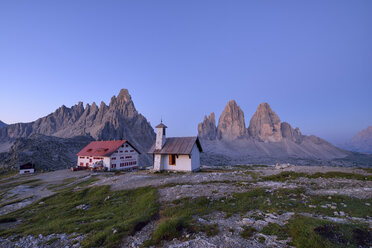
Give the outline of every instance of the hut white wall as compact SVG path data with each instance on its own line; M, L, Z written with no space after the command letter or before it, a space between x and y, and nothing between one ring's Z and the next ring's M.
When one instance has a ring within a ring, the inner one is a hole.
M129 169L136 168L139 166L138 162L138 158L139 154L138 153L133 147L128 144L124 144L123 147L121 147L115 152L111 155L111 158L109 164L109 170L124 170ZM110 165L115 164L117 168L111 168L112 166ZM132 165L128 165L129 161L130 162L134 163ZM127 163L126 167L125 165L121 166L120 164L124 164Z
M103 160L103 165L108 168L108 171L110 171L111 167L110 165L111 161L110 157L104 157Z
M178 155L178 159L176 155L176 165L169 165L169 155L162 155L162 159L163 163L162 163L164 171L165 170L184 171L191 171L191 160L189 157L189 155Z
M196 144L193 147L191 154L191 170L194 171L200 170L200 152Z
M22 169L21 171L20 169L20 174L30 174L34 173L34 169Z

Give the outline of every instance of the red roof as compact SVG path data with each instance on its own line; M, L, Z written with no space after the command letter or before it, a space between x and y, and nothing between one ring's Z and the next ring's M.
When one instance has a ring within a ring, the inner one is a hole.
M113 141L93 141L90 143L85 147L78 153L77 152L77 156L110 156L120 147L124 144L127 143L132 147L140 154L140 152L126 140L115 140Z

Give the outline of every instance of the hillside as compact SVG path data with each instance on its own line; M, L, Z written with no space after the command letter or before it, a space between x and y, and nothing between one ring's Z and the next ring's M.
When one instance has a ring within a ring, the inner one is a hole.
M37 134L34 134L27 138L17 138L7 153L0 153L0 168L9 168L18 169L19 166L28 162L31 162L36 165L37 170L52 170L68 168L76 165L76 153L94 139L88 136L78 136L71 138L62 138Z
M72 172L68 170L62 170L25 176L16 175L11 178L0 178L0 193L2 197L2 203L0 207L0 247L119 247L210 248L214 247L229 248L256 248L273 247L282 248L293 247L366 248L372 245L372 220L370 216L372 200L372 175L368 169L310 166L256 166L202 167L201 173L153 173L147 170L124 173L94 173L87 171Z

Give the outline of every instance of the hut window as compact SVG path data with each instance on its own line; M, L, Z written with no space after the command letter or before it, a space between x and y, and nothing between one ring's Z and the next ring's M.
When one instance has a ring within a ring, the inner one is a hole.
M176 155L175 154L171 154L170 156L169 154L169 165L176 165Z
M165 132L166 132L164 127L163 129L163 136L167 135L166 134Z

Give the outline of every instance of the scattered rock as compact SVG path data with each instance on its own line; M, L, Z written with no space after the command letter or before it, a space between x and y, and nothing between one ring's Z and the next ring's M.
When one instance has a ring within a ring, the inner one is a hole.
M275 169L284 169L289 168L292 166L288 163L286 164L282 164L278 163L275 165Z
M88 204L82 204L77 206L76 205L76 209L86 210L90 208L90 205Z

